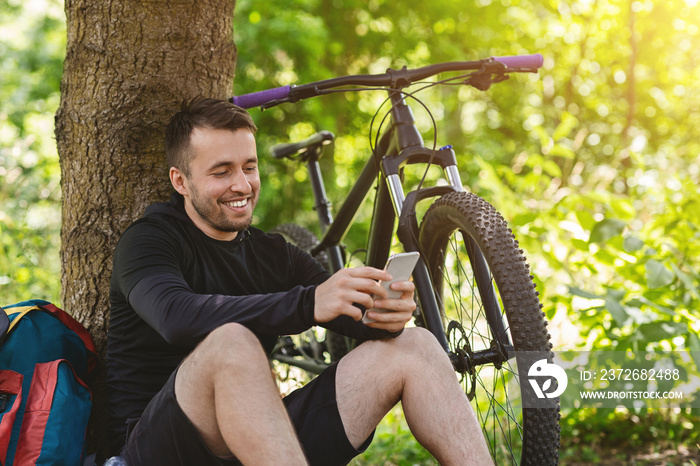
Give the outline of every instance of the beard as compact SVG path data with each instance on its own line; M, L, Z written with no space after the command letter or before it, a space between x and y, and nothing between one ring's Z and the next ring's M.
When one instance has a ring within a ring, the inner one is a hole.
M198 191L192 186L190 187L191 197L190 197L192 206L203 221L216 230L229 233L238 232L246 229L251 225L252 219L252 212L257 202L257 192L247 200L251 208L247 214L238 218L231 218L220 204L210 198L200 195Z

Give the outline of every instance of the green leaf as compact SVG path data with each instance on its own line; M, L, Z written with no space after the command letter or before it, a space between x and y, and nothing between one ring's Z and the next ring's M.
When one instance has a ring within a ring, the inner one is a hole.
M617 219L605 219L594 225L589 241L592 243L604 243L612 238L620 235L626 226L626 223Z
M540 141L540 143L543 148L548 146L550 143L550 138L549 136L543 127L538 125L533 128Z
M619 256L615 251L611 252L608 248L604 249L601 249L594 254L595 259L601 263L610 266L614 266L615 263Z
M628 235L624 237L623 244L623 248L625 252L630 253L640 250L644 245L644 241L632 235Z
M676 276L680 279L684 286L696 299L700 299L700 293L698 290L698 277L693 278L679 268L675 263L671 263L670 265L672 269Z
M570 132L579 124L579 120L569 112L564 112L562 115L562 120L554 131L553 135L553 139L557 141L569 135Z
M596 222L592 214L588 210L582 209L577 209L574 213L579 223L584 229L588 230L593 228Z
M627 290L623 289L609 288L607 291L607 295L613 299L617 301L622 301L626 294L627 294Z
M616 322L620 325L624 324L629 317L627 312L622 304L617 300L610 296L605 298L606 308Z
M550 176L554 178L562 176L562 171L558 164L551 160L546 160L542 165L543 170Z
M513 225L526 225L530 224L535 221L538 217L537 213L531 212L527 212L518 214L509 222Z
M645 264L647 285L649 288L653 289L665 287L671 284L675 278L675 274L661 262L651 259Z
M589 251L589 243L586 242L582 240L576 239L575 238L570 240L571 243L576 249L587 252Z
M557 156L568 159L574 159L575 155L574 151L560 144L554 144L549 151L549 156Z
M700 338L696 334L692 332L688 332L686 339L686 346L689 351L696 353L700 353ZM698 361L697 357L695 361Z
M633 206L629 198L625 197L613 197L610 202L609 206L612 210L618 217L625 218L635 218L637 214L637 210Z
M657 342L659 341L673 338L677 336L685 336L688 332L688 328L686 324L674 322L666 321L664 322L657 322L645 324L639 326L640 333L643 337L643 341L650 342Z
M568 288L570 293L573 295L581 297L588 299L603 299L603 296L597 295L578 288L577 287L569 286Z
M654 309L659 312L666 314L672 317L676 315L675 311L654 301L652 301L643 296L629 300L627 304L630 306L636 306L640 308L644 306L648 306Z

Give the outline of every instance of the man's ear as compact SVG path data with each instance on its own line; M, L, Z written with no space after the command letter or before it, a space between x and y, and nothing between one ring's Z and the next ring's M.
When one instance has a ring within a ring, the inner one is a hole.
M186 185L186 179L185 175L181 171L181 170L175 167L171 167L169 173L171 183L176 191L181 195L186 196L188 192Z

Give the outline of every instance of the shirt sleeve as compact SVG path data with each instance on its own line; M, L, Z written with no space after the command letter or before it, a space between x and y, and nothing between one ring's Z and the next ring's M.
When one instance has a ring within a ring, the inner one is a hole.
M234 322L242 324L257 334L276 336L282 334L291 334L303 332L313 325L313 302L314 286L306 287L298 286L289 291L259 295L231 296L216 294L199 294L192 292L182 277L174 273L160 272L141 279L133 288L129 296L129 303L136 312L170 344L189 347L195 345L213 330L224 324Z
M169 233L163 225L142 222L134 225L124 233L115 251L113 274L114 287L134 311L169 343L177 346L192 347L213 330L226 323L235 322L244 325L256 334L274 336L304 332L313 325L314 282L325 279L317 270L309 269L299 274L299 279L286 291L271 293L234 296L225 294L210 294L194 292L185 278L182 269L186 267L187 255L191 254L178 238Z
M242 324L258 335L276 336L301 333L314 325L314 302L316 286L329 278L330 274L306 252L287 243L287 253L295 275L291 278L289 290L275 293L239 295L197 293L191 289L182 272L189 251L183 245L183 241L170 234L162 225L145 222L137 223L124 233L115 251L114 269L117 288L133 310L170 344L185 347L193 347L213 330L224 324L233 322ZM360 341L392 337L400 334L371 328L346 316L342 316L321 325L325 328Z

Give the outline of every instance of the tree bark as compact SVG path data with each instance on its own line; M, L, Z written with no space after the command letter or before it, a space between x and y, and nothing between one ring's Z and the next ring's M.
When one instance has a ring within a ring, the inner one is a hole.
M87 327L94 339L102 362L105 351L109 309L109 288L113 250L123 230L142 214L147 204L168 198L170 190L163 150L165 125L184 99L201 95L224 98L231 94L236 56L232 25L234 0L66 0L67 32L67 51L61 88L61 102L56 117L56 137L62 173L63 214L61 235L62 305ZM103 443L105 421L102 364L93 387L94 408L89 437L90 448L94 451Z

